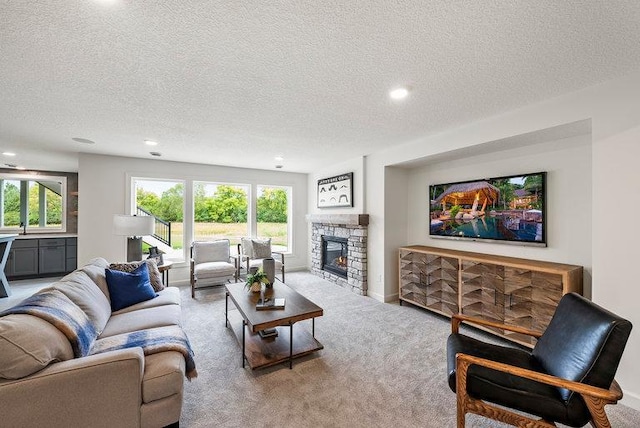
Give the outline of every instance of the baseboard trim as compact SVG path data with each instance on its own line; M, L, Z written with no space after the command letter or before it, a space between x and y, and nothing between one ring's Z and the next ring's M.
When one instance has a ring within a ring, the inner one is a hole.
M385 302L384 297L384 296L377 293L373 293L369 291L367 292L367 296L372 298L378 301L383 303Z
M632 392L625 391L623 390L624 391L624 395L620 403L625 405L636 410L640 411L640 397L639 395Z
M388 295L385 297L384 302L387 303L394 302L399 300L399 293L393 293L395 294Z

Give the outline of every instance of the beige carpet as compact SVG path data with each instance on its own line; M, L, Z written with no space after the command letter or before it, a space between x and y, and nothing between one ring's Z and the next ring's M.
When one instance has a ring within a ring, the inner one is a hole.
M181 422L182 427L416 427L455 427L455 397L446 384L445 346L450 327L446 319L409 305L383 304L369 298L359 296L305 272L287 273L287 283L324 309L324 316L316 320L316 337L326 348L314 355L296 360L291 371L285 364L263 370L241 369L240 347L232 333L224 324L225 301L223 288L196 291L196 299L191 299L188 287L181 287L184 326L193 344L199 377L185 384L185 400ZM613 427L640 427L640 413L621 404L608 409ZM467 427L500 427L504 425L471 415L467 417ZM298 324L294 328L311 328L309 320Z

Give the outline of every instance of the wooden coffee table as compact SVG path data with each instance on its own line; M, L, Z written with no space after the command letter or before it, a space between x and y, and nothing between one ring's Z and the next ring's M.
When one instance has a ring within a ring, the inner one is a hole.
M315 317L323 316L323 309L283 283L276 281L271 289L264 290L264 297L275 298L285 298L285 309L257 310L255 306L262 293L249 292L242 283L226 284L225 319L226 328L231 327L242 348L242 367L245 367L245 360L253 370L288 361L291 370L293 359L323 349L323 345L315 339ZM277 337L262 338L257 332L274 327L278 332ZM311 318L311 333L301 325L294 330L294 323ZM229 311L229 297L234 304L238 311Z

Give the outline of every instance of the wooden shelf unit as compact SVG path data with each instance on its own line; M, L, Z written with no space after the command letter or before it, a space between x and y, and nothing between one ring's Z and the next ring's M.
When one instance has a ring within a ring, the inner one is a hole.
M404 301L449 317L453 314L459 313L505 324L541 331L545 330L562 295L571 292L582 294L582 282L583 270L581 266L446 249L424 246L408 246L399 248L399 292L400 304ZM535 344L535 339L515 333L489 328L483 329L510 340L530 347Z

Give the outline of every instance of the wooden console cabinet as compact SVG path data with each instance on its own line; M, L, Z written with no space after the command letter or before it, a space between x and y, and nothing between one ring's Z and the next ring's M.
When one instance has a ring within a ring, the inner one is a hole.
M582 282L583 268L580 266L445 249L425 246L408 246L399 248L399 292L400 304L405 301L446 316L459 313L505 324L541 331L545 330L562 295L572 291L582 294ZM485 328L490 332L526 346L534 346L535 339L522 335L497 329Z

